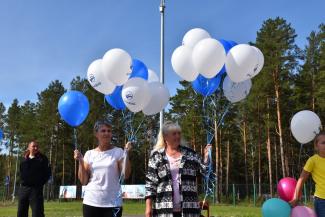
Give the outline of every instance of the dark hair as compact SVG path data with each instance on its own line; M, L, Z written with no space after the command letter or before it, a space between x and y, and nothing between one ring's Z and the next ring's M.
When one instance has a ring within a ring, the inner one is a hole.
M104 125L110 128L112 128L112 124L107 120L103 119L104 120L97 120L94 125L94 132L98 132L99 128Z
M314 145L315 149L319 140L320 135L321 136L325 136L325 131L320 131L316 136L314 140Z

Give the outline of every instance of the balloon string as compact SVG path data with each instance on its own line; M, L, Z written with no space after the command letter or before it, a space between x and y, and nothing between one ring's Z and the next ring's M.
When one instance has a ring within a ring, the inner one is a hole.
M213 139L213 135L212 130L215 130L210 126L211 124L211 119L208 113L207 107L206 105L208 100L209 100L208 96L205 96L203 99L202 105L203 113L203 120L205 127L206 134L206 138L207 144L209 144L211 143Z
M222 124L224 119L226 115L229 111L231 104L230 102L226 107L222 115L220 120L219 120L217 125L218 127Z
M298 177L299 175L300 167L301 159L301 155L303 147L303 145L301 142L299 153L298 164L298 168L297 166L298 170Z
M203 99L203 103L202 105L203 111L204 117L203 115L203 120L206 126L207 141L209 145L210 144L211 144L216 132L212 133L215 129L209 125L211 125L211 120L208 109L207 108L207 103L209 103L213 106L216 111L217 109L216 99L215 97L221 97L218 95L213 98L209 97L211 98L206 97ZM216 177L217 178L215 173L213 173L212 154L211 148L210 150L209 148L208 157L208 161L207 172L205 176L204 175L204 180L205 194L202 206L202 210L205 203L206 199L209 195L213 194L213 190L215 186ZM224 107L222 114L217 116L216 114L212 115L216 118L219 117L217 123L217 129L222 124L223 124L224 119L228 113L231 106L231 102Z
M128 153L126 149L125 149L123 153L123 160L122 165L121 172L119 180L120 185L124 184L125 176L126 162L127 156L128 158Z
M77 140L77 129L75 128L73 128L73 139L74 149L77 150L78 149Z
M138 126L135 128L132 123L133 123L134 117L133 113L126 114L122 111L123 120L124 124L124 131L128 140L129 141L134 143L136 142L136 138L138 133L142 126L144 121L144 118L142 118Z
M206 199L213 191L215 176L213 176L212 154L211 148L208 151L208 161L207 170L204 176L204 189L205 195L203 199L202 210L205 203ZM210 126L211 124L211 120L208 109L207 108L207 103L209 103L209 101L214 101L210 98L206 96L206 97L203 98L202 106L203 112L203 121L205 126L207 141L207 145L211 143L214 137L213 130L215 129Z
M135 142L136 138L136 136L142 125L144 121L144 119L143 117L140 123L135 131L131 136L130 140L128 141Z
M123 194L122 189L122 185L124 184L125 178L126 162L128 155L128 154L127 150L124 150L123 155L123 159L121 171L119 179L120 188L117 196L113 204L118 205L120 199L123 199L122 194ZM120 207L116 207L114 208L113 209L113 216L116 217L121 210L121 208Z

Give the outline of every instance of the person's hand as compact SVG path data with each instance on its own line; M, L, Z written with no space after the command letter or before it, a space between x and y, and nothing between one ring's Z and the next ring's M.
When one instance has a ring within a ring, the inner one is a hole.
M127 142L124 147L124 151L125 149L128 153L132 148L132 143L131 142Z
M209 155L209 151L212 147L212 145L211 144L207 144L205 148L204 149L204 162L207 163L208 161Z
M83 161L83 154L82 156L81 152L78 152L80 151L76 149L75 151L74 149L74 159L79 161L79 162Z
M146 206L145 215L145 217L152 217L152 207Z
M293 207L295 207L297 204L299 200L298 198L294 197L290 202L289 200L289 204Z

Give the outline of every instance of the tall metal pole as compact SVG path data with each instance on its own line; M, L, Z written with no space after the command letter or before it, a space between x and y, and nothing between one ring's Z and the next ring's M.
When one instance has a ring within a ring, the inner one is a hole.
M161 3L159 8L161 16L161 41L160 45L161 50L160 55L160 81L163 85L164 83L164 18L165 4L165 0L161 0ZM164 108L160 113L160 130L162 129L164 118Z
M13 186L12 201L13 203L15 199L16 190L16 186L17 174L18 167L19 155L19 143L18 145L17 155L16 159L15 172L15 174Z

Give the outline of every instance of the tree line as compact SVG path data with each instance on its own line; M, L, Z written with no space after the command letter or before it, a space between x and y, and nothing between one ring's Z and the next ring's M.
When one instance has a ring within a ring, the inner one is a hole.
M257 47L263 52L265 59L264 68L253 80L252 88L247 98L239 103L231 104L224 98L221 87L209 100L197 94L188 82L180 81L181 86L170 100L170 109L166 112L165 119L176 121L181 125L184 139L190 147L201 153L207 141L207 129L212 135L214 171L216 175L215 192L217 200L230 194L232 184L243 184L243 195L249 196L250 185L257 185L257 195L276 193L276 181L288 176L297 178L307 157L314 153L313 144L305 144L299 157L300 145L292 136L290 130L290 120L296 112L307 109L316 112L324 123L325 115L325 24L320 24L317 30L311 32L307 39L306 47L300 48L294 43L297 36L294 28L283 17L265 20L257 33L255 41L248 42ZM41 151L48 156L52 169L52 178L47 186L48 198L57 198L56 186L79 184L75 173L77 165L73 158L73 129L61 120L57 108L58 100L67 90L58 79L50 83L46 89L37 94L38 98L36 102L19 102L16 98L7 109L0 101L0 127L5 133L4 145L0 159L0 177L10 176L10 185L5 193L8 198L13 190L16 158L21 159L29 141L35 139L39 142ZM77 130L77 144L82 153L97 146L93 133L93 125L96 120L106 118L112 122L114 135L113 143L120 147L124 146L131 131L138 129L131 157L132 167L132 176L126 183L144 184L147 161L159 130L159 114L147 117L140 113L135 114L115 110L106 103L103 95L94 90L85 78L77 77L71 81L69 89L80 90L88 97L90 104L90 112L85 122ZM4 178L0 183L4 187Z

